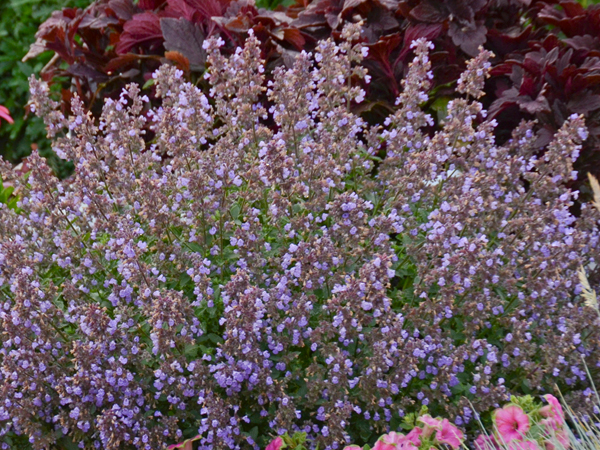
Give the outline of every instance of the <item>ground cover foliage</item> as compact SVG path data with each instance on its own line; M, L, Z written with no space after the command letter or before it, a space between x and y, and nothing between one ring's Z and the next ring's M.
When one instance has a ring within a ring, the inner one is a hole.
M88 9L58 11L39 29L37 42L27 57L33 57L43 49L56 51L57 58L41 72L45 80L52 80L63 88L63 111L69 111L71 94L77 91L88 109L99 115L104 97L117 98L124 84L134 81L143 86L162 62L170 60L178 64L188 79L208 89L201 81L206 56L201 47L204 38L218 35L225 40L224 51L231 53L243 42L250 28L261 41L261 50L269 74L275 66L292 62L295 54L303 49L312 50L320 38L338 37L344 24L363 19L365 31L360 39L371 50L363 63L374 79L366 86L366 100L356 109L369 123L378 123L394 109L393 101L400 92L401 81L413 56L409 43L421 37L431 40L436 46L431 56L434 78L428 111L443 118L458 77L480 44L494 52L492 77L486 85L485 105L497 120L496 136L502 144L522 119L537 119L538 149L544 148L566 119L573 113L586 115L590 135L576 164L576 170L598 174L599 156L600 67L598 63L599 7L591 4L583 6L573 0L299 0L295 3L218 0L97 0ZM587 187L575 182L573 186L588 194ZM146 92L153 101L153 89ZM275 11L262 7L276 7Z
M155 449L200 434L200 448L264 446L275 433L304 431L320 449L372 442L385 431L397 429L404 415L424 407L471 430L476 427L469 401L482 413L501 405L510 393L544 394L556 385L584 408L591 395L581 356L597 378L600 360L598 315L579 295L578 269L598 260L597 212L584 204L577 219L569 211L577 194L566 185L577 176L572 167L588 134L582 116L570 115L539 158L532 123L521 123L505 146L495 145L494 128L480 102L491 55L485 50L469 62L437 133L428 134L435 120L421 110L433 79L430 43L420 39L393 113L380 125L371 127L352 110L365 100L366 92L351 79L370 81L361 63L370 50L360 42L360 28L353 24L342 33L342 42L321 41L314 54L300 53L290 69L277 68L267 81L260 41L252 34L229 58L221 53L223 39L206 40L208 97L173 66L162 66L154 76L157 106L135 85L128 85L117 100L107 99L98 122L76 96L71 101L72 117L65 116L44 82L32 79L32 109L45 120L56 154L75 163L74 176L60 182L36 153L27 162L30 172L22 177L4 163L1 178L15 189L12 200L0 205L0 333L0 423L4 449L12 446ZM591 271L588 282L595 289L598 277Z
M597 450L600 434L600 424L594 423L589 416L584 417L576 416L568 406L566 414L557 398L547 393L544 398L548 404L544 405L531 396L512 396L510 402L495 410L492 415L492 428L487 429L480 421L481 433L472 441L468 441L463 431L446 418L430 416L424 406L420 412L406 415L401 425L401 429L384 434L377 439L373 446L352 444L344 446L343 450L457 450L461 448L473 448L477 450L567 450ZM307 450L311 446L306 432L297 432L291 435L288 433L275 437L267 446L265 450ZM202 437L198 435L180 443L169 446L167 450L181 449L192 450L194 442ZM572 422L570 427L568 419Z

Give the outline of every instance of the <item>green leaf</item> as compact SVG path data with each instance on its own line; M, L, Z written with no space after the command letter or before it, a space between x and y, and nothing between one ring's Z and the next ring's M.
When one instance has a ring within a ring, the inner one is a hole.
M192 284L192 278L186 273L184 272L180 274L179 280L179 284L180 288L183 288L189 285L190 284Z
M214 333L211 333L207 335L208 339L216 344L219 344L223 342L223 338L218 335Z
M248 433L251 438L255 441L257 440L258 435L258 431L259 431L257 426L254 426Z
M231 216L235 221L238 217L241 209L239 204L235 203L234 203L231 208L230 211Z
M199 345L186 345L184 350L184 354L190 356L190 357L194 357L198 355L198 351L200 347Z
M142 87L143 90L149 88L155 84L155 80L152 78L151 78L147 81L146 81Z
M372 434L372 430L371 430L368 422L366 421L361 421L356 424L356 428L358 429L358 433L362 440L367 441L369 440Z

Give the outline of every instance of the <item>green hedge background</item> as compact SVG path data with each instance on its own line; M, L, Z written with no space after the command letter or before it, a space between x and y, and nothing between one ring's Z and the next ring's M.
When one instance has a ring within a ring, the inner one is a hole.
M53 55L48 52L33 60L20 62L35 39L35 34L40 24L48 18L53 11L66 7L85 7L91 2L87 0L2 0L0 4L0 104L8 108L15 122L12 126L4 121L0 126L0 155L14 163L30 153L32 144L37 145L45 156L50 156L51 153L42 121L31 115L26 118L24 108L29 98L28 77L34 73L38 73Z

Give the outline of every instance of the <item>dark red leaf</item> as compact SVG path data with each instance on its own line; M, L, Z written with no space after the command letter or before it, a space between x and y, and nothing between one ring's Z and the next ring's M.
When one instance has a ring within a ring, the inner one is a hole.
M23 61L26 61L37 56L45 51L49 50L46 46L48 42L53 43L55 49L60 49L61 56L64 55L70 58L70 52L67 46L66 34L67 26L71 22L77 11L72 9L67 8L60 11L55 11L39 28L35 35L36 41L30 48L29 52L24 56Z
M364 3L369 0L345 0L343 4L342 11L344 13Z
M573 52L572 49L570 49L562 55L559 59L556 64L557 75L561 75L569 65L570 63Z
M526 56L522 64L525 70L532 74L538 75L541 73L542 67L543 57L541 53L537 52L529 52Z
M600 39L596 36L585 35L583 36L575 36L571 38L567 38L562 41L567 44L576 50L587 50L591 48L600 48Z
M538 86L535 79L530 76L525 76L522 80L520 86L518 87L519 91L519 95L532 97L536 95L538 91Z
M399 30L399 22L394 16L394 14L388 10L381 7L375 7L370 10L367 16L367 23L363 28L367 41L371 43L375 42L383 35L390 34L391 30Z
M139 0L137 6L143 10L155 10L161 7L166 1L167 0Z
M517 99L517 103L521 109L531 114L534 114L544 112L550 112L551 108L546 96L547 86L544 86L540 92L535 99L527 95L520 95Z
M200 23L206 20L201 14L184 0L169 0L168 4L164 11L166 17L179 18L184 18L189 21L193 23Z
M294 19L282 12L266 10L262 10L259 14L254 17L255 21L259 22L268 27L274 27L284 25L289 25Z
M584 77L586 86L595 86L600 85L600 73L593 73L591 74L586 74Z
M221 17L213 17L212 20L228 30L237 33L245 33L251 28L253 24L251 20L246 16L242 16L238 17L231 18Z
M376 61L382 64L389 66L390 62L390 56L393 51L399 46L402 39L399 34L395 34L391 35L382 37L379 41L371 45L366 45L369 49L368 58L370 60Z
M495 28L488 29L487 35L488 47L492 49L497 56L503 56L519 50L524 50L528 48L527 45L532 33L532 27L530 26L524 29L520 27L516 26L509 29L500 30Z
M91 82L97 83L106 81L108 78L105 74L85 64L75 63L65 70L66 72L76 77L87 80Z
M46 42L46 49L51 50L58 54L63 60L69 64L73 64L75 60L70 47L66 45L66 37L64 32L59 31L56 36L54 41L50 42Z
M577 2L573 1L560 1L560 5L565 12L568 17L573 17L582 15L586 12L582 5Z
M537 137L534 145L539 148L543 148L547 146L552 140L556 131L552 126L547 125L537 131Z
M22 63L28 60L36 57L48 50L46 47L46 41L42 39L37 39L30 47L26 55L22 59Z
M131 21L125 22L124 29L116 49L117 53L121 55L127 53L135 47L143 44L146 48L163 43L162 31L160 25L160 19L157 14L150 12L143 13L134 15Z
M330 0L316 0L309 4L298 16L292 23L291 25L297 28L303 28L321 26L326 25L327 21L325 17L326 12L329 8L330 4Z
M300 51L306 42L306 40L302 34L301 31L296 28L287 27L283 29L284 35L284 40L290 43Z
M198 14L202 21L207 22L213 17L216 17L224 15L230 3L229 1L225 2L221 2L218 0L183 0L186 4L194 10ZM169 0L169 4L171 4L173 0Z
M480 6L481 0L471 0L470 2L466 2L458 0L447 0L444 4L447 8L449 13L452 17L452 20L457 22L467 24L473 22L475 13L476 10L480 9L481 5ZM477 8L475 9L471 6L473 5Z
M165 51L165 56L168 60L172 61L182 70L186 73L190 71L190 61L185 56L180 53L176 51Z
M404 35L404 40L402 49L400 55L400 59L403 59L411 51L410 46L413 41L422 38L432 41L439 37L443 29L443 24L416 24L409 26Z
M186 57L192 67L196 66L199 68L204 66L206 59L206 54L202 46L204 39L204 35L199 26L192 23L185 19L161 18L160 23L164 40L165 49L177 52Z
M81 32L82 27L83 28L102 29L107 27L113 25L119 24L119 19L116 17L110 16L104 13L94 16L92 14L88 14L83 17L79 26L78 32Z
M108 6L120 20L126 21L131 20L136 11L136 9L132 1L133 0L109 0Z
M452 39L453 43L458 46L467 54L471 56L476 56L479 52L479 47L483 45L486 41L486 33L487 29L483 23L473 23L466 26L461 26L454 22L451 22L448 30L448 34Z
M122 68L139 61L139 55L131 53L126 53L128 54L121 55L117 57L112 59L104 68L104 70L107 74L111 74L113 72L119 72Z
M600 109L600 95L594 95L589 91L583 91L578 94L570 99L567 104L568 109L573 112L579 114L583 114Z
M426 0L421 2L415 7L410 11L410 15L417 21L433 23L437 23L445 21L448 17L447 12L433 5L432 2Z

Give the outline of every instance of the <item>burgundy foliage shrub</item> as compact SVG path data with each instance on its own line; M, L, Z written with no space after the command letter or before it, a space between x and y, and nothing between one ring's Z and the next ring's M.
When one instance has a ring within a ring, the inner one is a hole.
M288 26L292 19L282 12L260 10L245 2L226 0L143 0L134 5L133 0L97 0L85 9L68 8L56 12L40 28L36 36L37 40L25 58L31 58L44 51L53 50L57 56L42 70L41 77L47 81L55 81L66 75L68 81L63 92L63 110L68 111L72 93L76 92L87 108L99 114L104 97L117 97L126 83L134 81L142 85L149 80L152 73L163 63L170 59L188 74L204 71L206 57L202 44L207 37L219 35L226 39L227 45L223 50L230 51L243 44L247 32L251 28L261 40L263 55L271 55L280 44L299 50L306 42L297 29Z
M511 52L494 67L492 82L488 92L493 92L497 98L491 105L489 113L499 121L503 130L502 138L508 138L509 129L523 119L536 119L539 136L537 144L539 148L546 146L554 134L571 114L584 114L591 135L582 148L582 154L574 168L583 173L590 172L596 175L600 173L600 42L600 5L592 5L586 9L574 1L560 1L558 5L545 5L536 16L536 22L542 26L552 26L553 32L538 39L527 41L527 48ZM575 182L574 187L582 188L581 182Z
M226 48L233 49L242 43L249 29L253 29L261 44L262 55L271 67L289 61L294 51L313 48L318 39L338 35L344 23L364 20L363 42L371 49L365 64L373 77L367 95L371 103L380 101L389 108L400 91L400 83L411 57L410 43L417 38L427 38L437 45L432 57L436 85L442 86L457 81L467 58L477 54L479 45L488 44L500 57L510 50L526 47L526 41L536 35L531 27L523 28L519 21L530 9L537 12L527 1L515 0L440 1L434 0L332 0L298 1L296 5L279 11L259 10L249 0L146 0L134 5L132 0L98 0L85 10L67 9L55 13L40 29L28 58L43 50L54 50L58 57L41 73L46 82L60 75L67 75L75 81L79 95L91 105L101 89L104 96L119 91L123 83L139 75L146 79L156 69L159 59L167 57L187 71L203 71L205 56L200 44L207 37L217 33L226 41ZM61 62L67 62L66 72L59 67Z
M585 114L591 135L575 168L600 175L599 120L600 99L598 89L599 7L582 8L576 1L536 0L299 0L295 5L275 11L256 8L250 0L143 0L134 5L133 0L97 0L86 10L66 9L55 13L40 29L27 59L44 50L54 50L57 56L41 73L45 81L63 81L63 112L67 112L74 91L98 117L104 97L117 98L124 85L132 80L143 86L162 62L169 60L183 70L187 78L207 88L198 78L206 66L202 43L208 36L219 35L225 40L224 51L232 52L242 42L251 28L261 43L261 53L269 73L274 67L291 62L295 53L301 49L312 50L319 38L338 37L343 24L360 20L364 22L363 42L370 50L364 63L373 81L365 86L367 101L355 107L370 124L380 121L392 110L412 54L409 43L418 38L426 38L436 45L431 57L434 76L429 110L444 116L447 102L453 96L453 87L468 58L476 54L480 44L494 52L492 77L487 86L485 104L499 123L495 136L502 142L509 138L512 130L522 119L537 119L538 149L545 147L567 117L574 113ZM579 181L572 185L586 192Z

